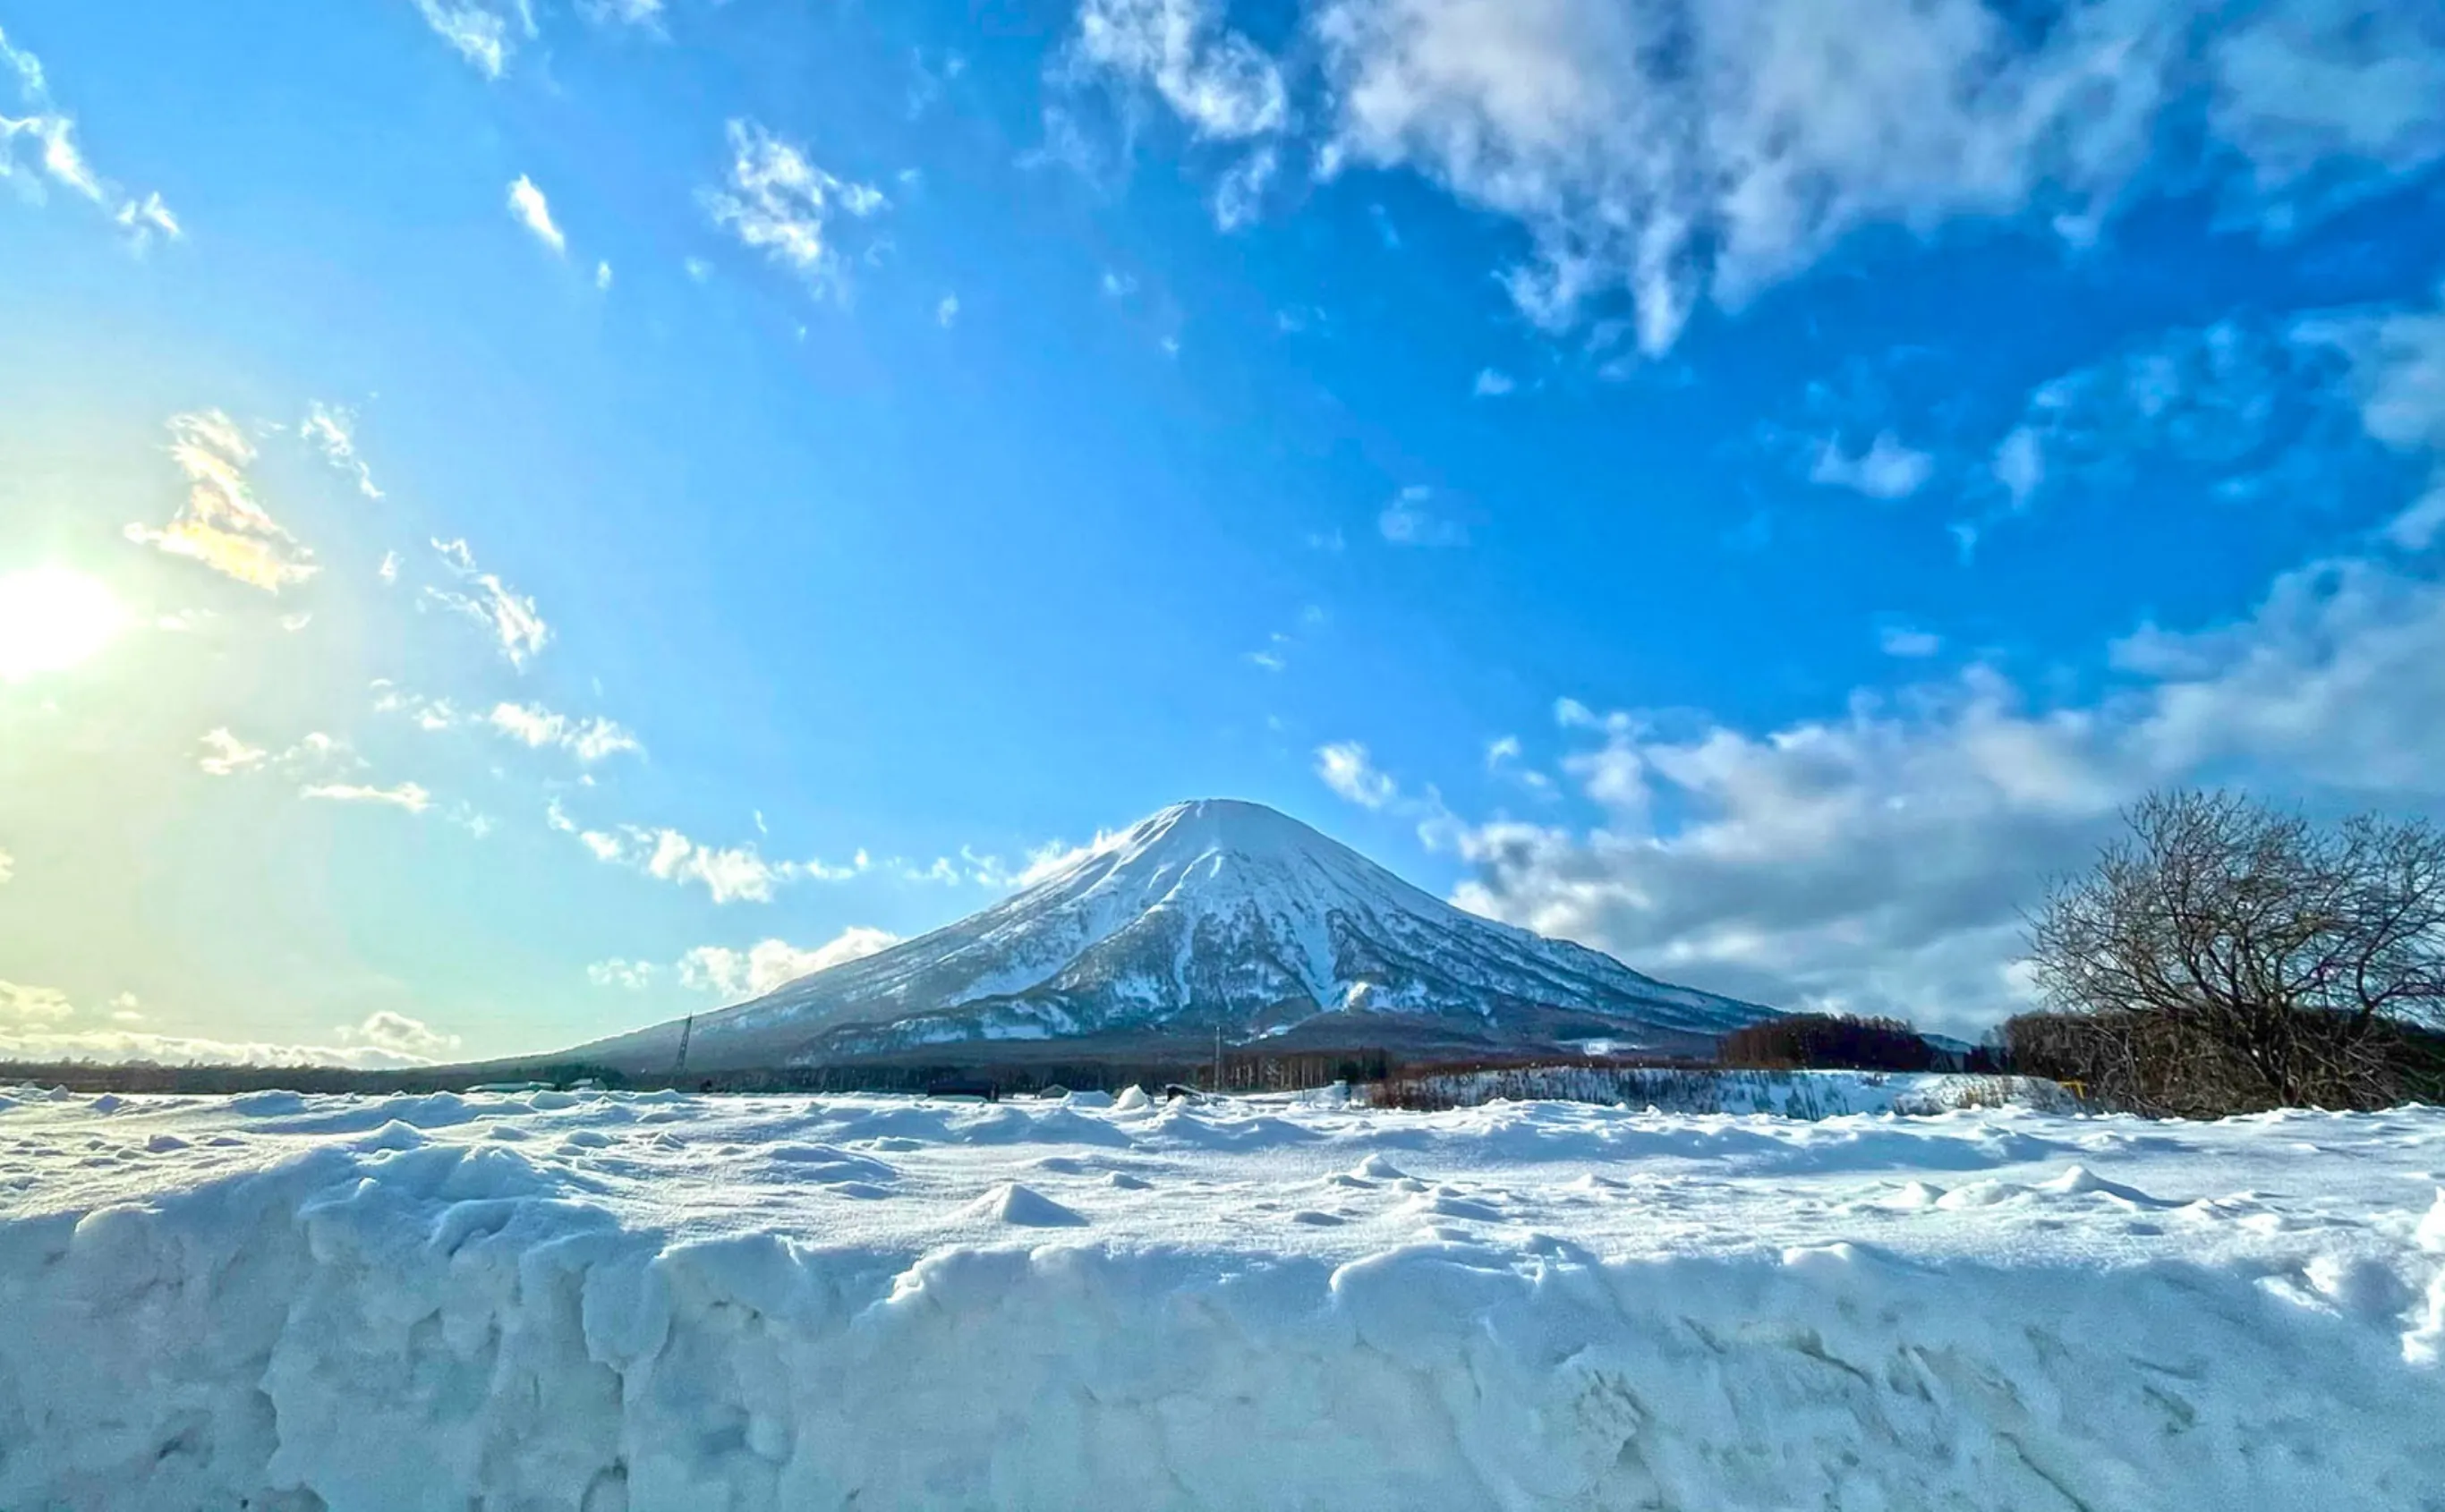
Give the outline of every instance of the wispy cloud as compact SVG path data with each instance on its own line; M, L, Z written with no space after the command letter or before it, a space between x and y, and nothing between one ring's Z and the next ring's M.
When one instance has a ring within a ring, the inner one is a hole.
M28 986L0 980L0 1024L54 1023L74 1015L73 1005L65 995L54 989Z
M2297 329L2238 319L2157 333L2039 384L2027 395L2013 427L1996 445L1988 469L2014 509L2030 508L2063 484L2115 485L2128 482L2144 464L2165 462L2228 480L2265 473L2305 443L2331 442L2355 431L2355 422L2334 394L2347 363L2341 353ZM2320 443L2315 449L2330 457L2336 448ZM2327 328L2311 320L2305 329Z
M35 54L13 46L0 29L0 88L12 82L21 107L29 113L20 118L0 110L0 180L24 177L27 191L39 199L45 178L97 205L140 251L157 237L177 241L183 235L182 226L157 192L138 196L123 191L91 168L75 142L74 120L59 108L51 96L43 67ZM20 140L28 146L30 161L20 161Z
M457 728L466 722L467 716L449 699L429 698L401 689L386 679L375 679L371 684L375 713L400 714L426 732L439 732Z
M435 1058L459 1048L460 1036L437 1032L421 1020L389 1010L374 1012L356 1025L340 1027L334 1032L343 1045L366 1047L403 1058L420 1060Z
M1505 396L1515 391L1518 383L1509 375L1490 367L1480 369L1473 382L1472 392L1475 397L1487 398Z
M537 29L531 0L415 0L418 9L431 28L487 78L499 78L520 43L535 38Z
M549 641L551 630L538 612L533 600L510 590L497 575L479 569L463 538L445 541L437 538L430 543L451 571L470 591L459 591L428 586L425 597L487 627L513 666L522 670Z
M373 481L369 468L357 450L355 439L356 413L345 407L312 401L301 425L301 434L335 468L354 477L360 493L367 499L378 500L385 496Z
M645 875L681 886L702 886L714 903L770 902L780 886L799 881L845 881L868 871L871 861L862 850L846 865L830 865L818 859L775 861L764 857L754 844L727 847L700 844L676 829L623 825L602 830L581 828L554 800L546 814L551 829L571 835L599 861L634 869Z
M460 1041L405 1015L383 1010L333 1032L337 1044L322 1045L240 1041L136 1030L128 1026L154 1017L138 1011L136 998L124 992L110 999L99 1016L112 1027L85 1027L69 1021L88 1017L65 993L0 980L0 1059L35 1062L91 1061L109 1063L148 1062L163 1064L335 1065L373 1070L420 1066L457 1047Z
M1702 305L1733 308L1827 258L1871 226L1931 238L1956 222L2000 223L2077 247L2154 195L2214 193L2231 216L2282 233L2373 189L2406 182L2445 158L2445 40L2422 8L2289 0L2242 7L2155 0L2055 6L2042 27L1986 0L1874 0L1834 9L1813 0L1684 5L1653 0L1553 0L1512 6L1432 0L1318 0L1283 53L1318 60L1315 108L1280 101L1281 65L1220 28L1219 6L1188 0L1087 0L1077 50L1143 81L1200 135L1315 126L1321 173L1354 165L1410 170L1466 203L1516 221L1533 249L1506 279L1522 312L1552 329L1577 325L1594 303L1627 296L1642 352L1668 350Z
M1366 745L1355 741L1342 741L1320 746L1316 753L1316 774L1332 791L1348 802L1372 810L1381 810L1398 797L1398 785L1394 779L1375 767Z
M348 783L309 784L300 789L301 796L310 799L392 806L413 813L421 813L431 806L431 793L420 785L411 780L386 787Z
M2395 451L2428 457L2431 468L2428 487L2386 525L2386 532L2395 544L2412 551L2425 550L2445 533L2445 295L2438 306L2311 320L2295 328L2295 340L2342 350L2350 360L2349 386L2364 429L2371 438Z
M1941 636L1927 630L1900 624L1890 624L1880 627L1878 635L1879 648L1888 656L1902 659L1922 659L1938 655L1944 644Z
M2110 693L2051 702L1984 663L1896 692L1856 691L1839 713L1753 731L1689 716L1558 709L1560 728L1580 745L1565 768L1602 818L1590 829L1499 822L1468 828L1462 849L1476 873L1455 900L1479 912L1599 946L1692 983L1782 1006L1902 1013L1929 1025L1969 1030L2027 1000L2012 964L2021 953L2020 916L2046 877L2080 868L2117 828L2117 810L2152 788L2224 780L2347 806L2432 809L2445 793L2445 588L2428 568L2361 556L2323 561L2278 578L2253 610L2232 623L2192 633L2143 626L2109 647L2118 683Z
M1288 96L1279 65L1244 37L1222 25L1222 7L1207 0L1084 0L1071 53L1071 66L1088 73L1105 73L1130 84L1150 88L1201 137L1225 140L1244 140L1279 131L1288 122Z
M865 220L888 206L885 196L873 186L842 179L812 162L805 150L751 121L734 120L726 127L732 160L725 187L704 191L703 201L715 223L729 228L742 243L799 274L817 289L838 288L843 261L829 240L838 215Z
M310 551L301 546L256 502L246 471L256 456L254 448L230 418L216 409L175 416L169 422L172 459L189 482L186 503L167 527L158 530L136 523L125 527L126 538L198 562L217 572L271 593L307 579L319 570Z
M1423 486L1408 486L1378 514L1378 532L1386 542L1398 546L1428 548L1448 548L1467 545L1467 529L1458 520L1439 512L1433 505L1434 492Z
M944 294L938 303L936 310L937 325L947 329L956 323L961 309L961 303L956 294Z
M240 739L224 726L208 731L197 742L205 749L197 760L198 767L205 774L217 776L228 776L258 768L268 760L270 754L265 748L251 745Z
M529 232L556 256L565 256L567 252L566 236L553 220L545 194L526 176L521 175L508 187L507 203L513 216Z
M804 976L869 956L899 943L900 936L870 926L849 926L831 940L812 947L800 947L775 937L742 949L711 945L695 947L684 955L675 969L682 984L693 989L717 994L727 1003L758 998Z
M1260 216L1265 191L1274 178L1279 164L1278 151L1269 142L1248 152L1218 180L1210 199L1210 208L1218 229L1227 233L1252 224Z
M658 29L664 11L664 0L579 0L579 9L588 19L601 23L620 24L650 30Z
M576 719L552 712L537 704L497 703L486 717L486 722L496 731L535 749L550 746L568 750L581 762L589 765L622 753L642 753L643 747L632 734L615 722L601 717Z
M1866 450L1855 456L1846 451L1838 436L1826 438L1820 444L1809 473L1810 481L1820 485L1848 489L1872 498L1890 501L1909 496L1925 485L1934 475L1934 459L1931 454L1905 446L1892 430L1878 433Z
M595 985L635 992L648 989L660 974L660 969L653 962L624 958L612 958L589 963L586 969L587 978Z

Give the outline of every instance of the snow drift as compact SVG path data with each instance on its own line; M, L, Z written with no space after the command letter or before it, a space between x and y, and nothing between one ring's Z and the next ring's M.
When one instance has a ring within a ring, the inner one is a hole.
M393 1511L896 1507L2162 1509L2444 1507L2445 1112L2271 1116L2185 1128L2008 1111L1798 1122L1525 1103L1412 1116L1292 1101L1156 1106L1140 1097L982 1108L869 1098L755 1100L543 1093L488 1097L132 1099L12 1093L0 1111L0 1507Z

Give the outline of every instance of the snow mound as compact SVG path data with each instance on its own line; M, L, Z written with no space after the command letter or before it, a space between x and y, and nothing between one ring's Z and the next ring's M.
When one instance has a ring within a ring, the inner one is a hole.
M2292 1114L2179 1126L2001 1109L1802 1121L1521 1102L1427 1115L1227 1097L1137 1113L1049 1103L990 1109L886 1098L467 1097L72 1100L9 1092L0 1113L0 1508L325 1512L798 1512L854 1507L1707 1508L1713 1512L2292 1508L2435 1512L2445 1417L2445 1110Z
M1085 1226L1090 1223L1083 1215L1017 1183L1005 1183L969 1207L970 1215L1017 1226L1042 1227Z

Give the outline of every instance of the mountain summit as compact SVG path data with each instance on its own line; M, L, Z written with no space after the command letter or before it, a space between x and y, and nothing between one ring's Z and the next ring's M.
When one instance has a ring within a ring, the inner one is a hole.
M694 1018L687 1063L710 1069L857 1058L957 1043L974 1048L1048 1040L1142 1041L1279 1038L1286 1048L1394 1047L1497 1051L1600 1039L1627 1048L1702 1053L1715 1037L1771 1010L1653 980L1589 948L1487 920L1451 906L1298 821L1254 802L1216 799L1175 804L1071 857L1024 891L961 921L866 958L814 973L752 1001ZM623 1063L666 1065L678 1047L677 1022L585 1047L583 1054Z

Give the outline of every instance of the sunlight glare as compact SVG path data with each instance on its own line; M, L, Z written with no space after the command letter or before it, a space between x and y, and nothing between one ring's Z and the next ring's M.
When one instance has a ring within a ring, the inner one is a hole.
M66 670L86 660L112 640L126 624L126 613L103 583L59 567L42 567L0 577L0 681L18 681L38 674Z

